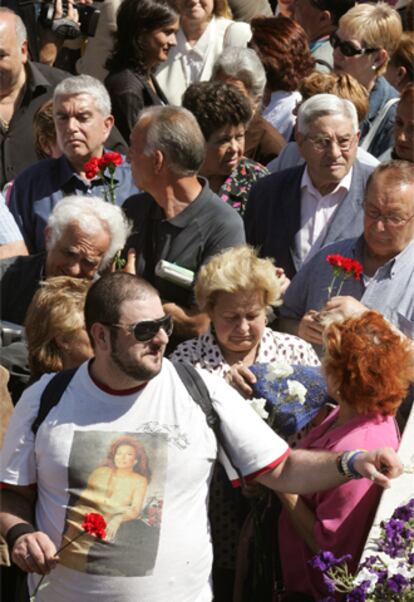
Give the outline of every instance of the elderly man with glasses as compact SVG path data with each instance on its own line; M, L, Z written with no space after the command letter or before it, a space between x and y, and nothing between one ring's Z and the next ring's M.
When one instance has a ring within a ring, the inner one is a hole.
M364 203L364 230L362 236L349 239L327 246L299 271L286 292L283 305L280 309L280 328L299 335L316 346L322 343L323 324L326 317L339 315L346 317L369 308L382 312L386 318L410 338L414 338L414 173L411 162L391 161L376 168L368 182ZM339 255L359 261L363 268L361 277L357 279L352 277L345 279L338 295L338 286L342 278L338 279L330 296L328 289L333 278L332 268L327 259L328 255Z
M260 248L261 256L274 258L277 266L283 268L289 279L323 247L331 243L361 234L363 218L362 201L367 179L375 167L360 163L356 157L359 137L356 109L350 101L328 94L319 94L308 99L299 107L296 131L296 141L306 164L278 172L263 178L252 187L244 217L247 242Z

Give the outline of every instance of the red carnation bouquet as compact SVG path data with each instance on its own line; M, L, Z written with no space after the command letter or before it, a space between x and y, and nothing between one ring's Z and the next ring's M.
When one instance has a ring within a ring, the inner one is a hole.
M359 261L345 257L339 254L332 254L327 256L327 260L333 269L333 277L328 288L328 300L333 296L335 284L337 288L335 292L336 296L340 295L344 282L352 277L359 281L363 272L363 266Z
M87 534L92 535L100 539L106 539L106 522L104 518L101 514L92 512L85 514L84 520L82 524L82 531L75 537L59 549L56 553L57 556L60 553L74 542ZM35 602L37 594L43 588L47 587L48 583L42 583L47 575L42 575L41 578L30 597L30 602Z
M116 200L115 193L117 187L114 178L116 167L122 164L123 160L122 156L117 152L105 152L101 158L93 157L84 164L84 169L87 179L91 180L98 176L99 176L103 183L105 201L115 204ZM105 174L108 170L109 179L109 183Z
M98 176L102 179L104 199L107 202L116 203L116 198L115 194L117 185L115 182L114 178L116 167L122 164L123 160L122 156L117 152L105 152L102 157L93 157L83 165L86 177L91 180ZM122 270L126 262L121 257L121 250L118 250L115 256L114 261L115 270L118 271ZM109 183L107 177L104 173L108 170L109 178Z

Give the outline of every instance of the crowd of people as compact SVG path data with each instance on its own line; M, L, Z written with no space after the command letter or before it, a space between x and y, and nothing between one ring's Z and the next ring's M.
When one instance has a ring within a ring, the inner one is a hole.
M348 570L355 573L383 488L402 471L396 452L412 402L414 363L414 22L413 1L295 0L248 2L244 0L105 0L100 11L88 0L67 4L52 0L50 17L33 13L20 3L9 0L0 9L0 406L10 425L2 428L0 537L2 594L8 602L55 602L137 602L315 602L327 596L326 584L308 562L323 549L340 556L351 554ZM83 523L92 512L102 516L107 526L98 538L85 534ZM84 33L92 17L100 17L95 32ZM279 422L289 406L289 433Z

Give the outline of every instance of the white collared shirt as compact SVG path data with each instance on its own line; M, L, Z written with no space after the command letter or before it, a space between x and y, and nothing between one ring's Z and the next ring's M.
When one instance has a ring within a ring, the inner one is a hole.
M207 52L210 45L211 38L215 33L215 20L212 19L205 30L202 35L197 41L195 45L192 45L188 42L182 29L181 28L177 34L177 49L182 55L181 59L186 80L188 85L199 80L207 56Z
M311 180L307 167L306 167L301 180L301 228L295 237L295 241L296 253L303 264L316 254L320 250L328 226L337 208L349 191L352 178L352 168L332 192L324 196L315 188Z

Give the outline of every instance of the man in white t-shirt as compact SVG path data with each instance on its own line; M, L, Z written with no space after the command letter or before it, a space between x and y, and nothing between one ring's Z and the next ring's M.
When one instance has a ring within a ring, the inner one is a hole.
M96 357L78 369L57 404L51 409L34 436L31 428L39 410L39 398L52 375L46 375L24 393L13 414L2 452L0 479L4 485L0 526L10 546L12 561L29 574L29 589L32 593L40 575L48 573L48 585L37 594L36 602L87 602L98 599L102 602L211 602L210 578L212 555L207 509L209 483L217 454L235 486L239 480L219 445L202 409L190 396L171 362L162 358L172 326L171 316L165 315L160 298L151 285L129 274L117 273L101 277L89 290L85 310L85 320ZM384 486L402 471L398 458L388 449L341 456L337 466L337 454L293 451L259 417L239 395L221 379L200 370L220 420L222 435L230 456L247 481L255 480L276 490L304 493L333 486L358 472ZM107 520L106 537L103 542L89 535L80 537L56 557L57 550L80 534L84 514L98 511Z

